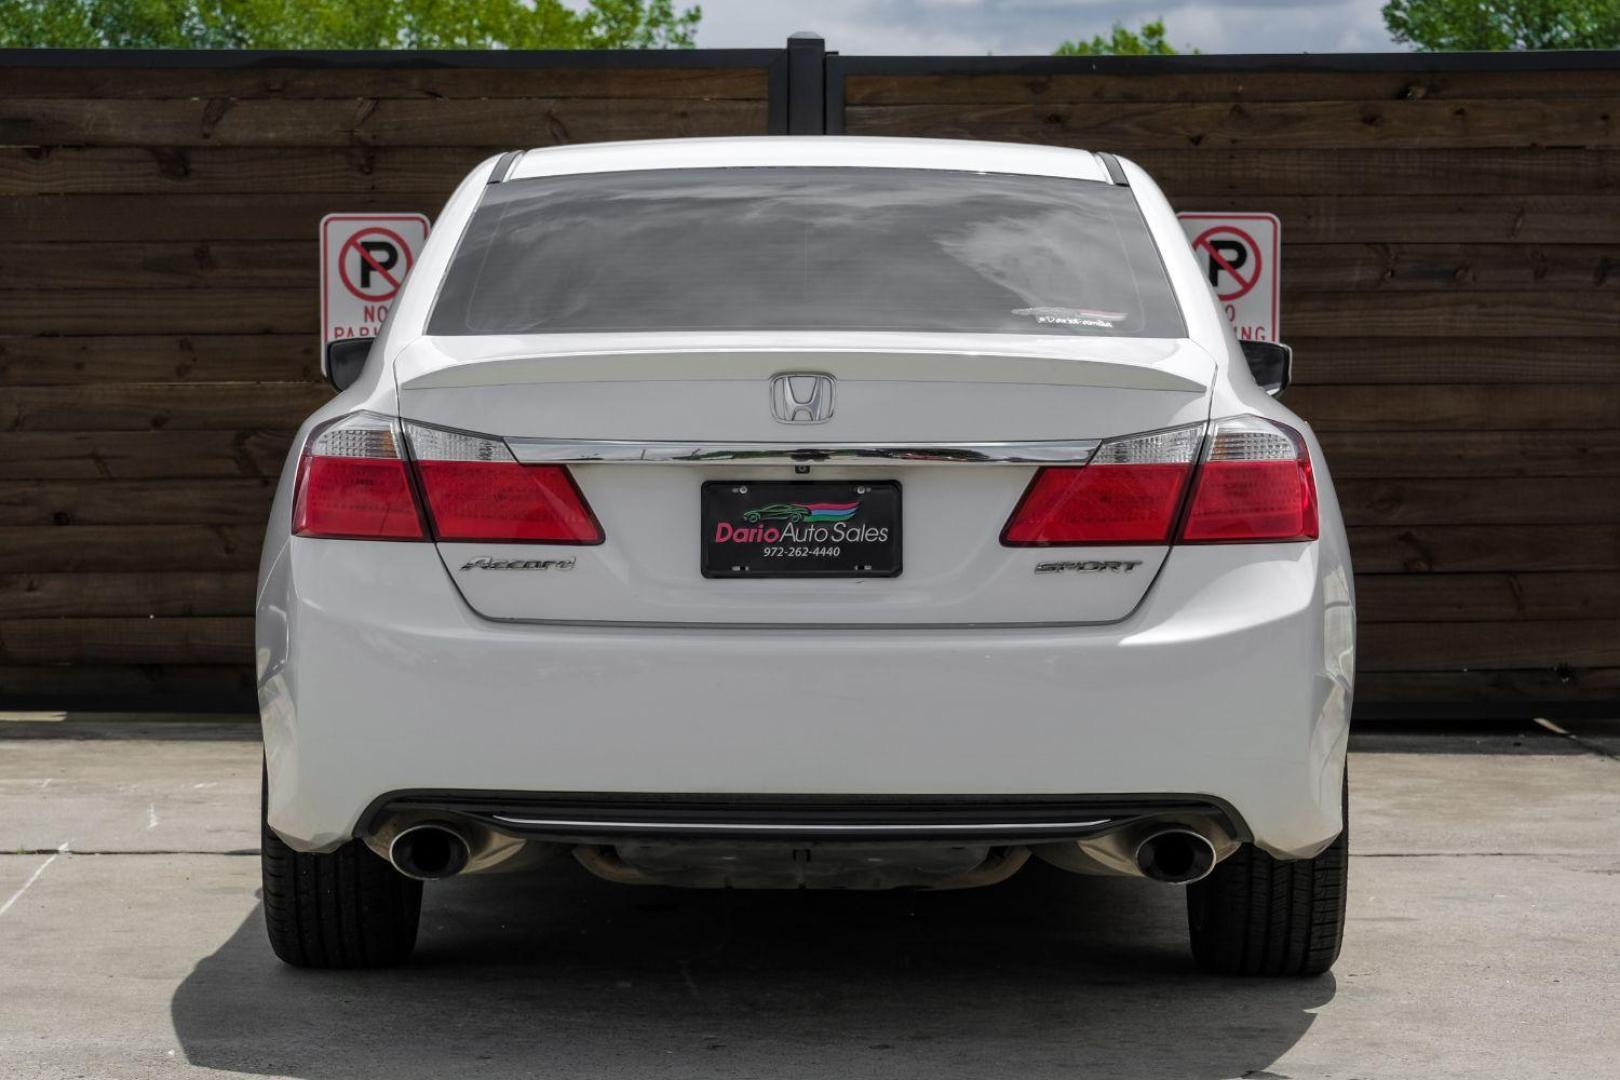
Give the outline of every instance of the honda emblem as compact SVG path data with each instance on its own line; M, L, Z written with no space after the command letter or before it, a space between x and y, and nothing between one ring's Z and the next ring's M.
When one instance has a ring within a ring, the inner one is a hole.
M792 373L774 376L771 382L772 413L776 420L785 423L823 423L833 415L835 379L831 375Z

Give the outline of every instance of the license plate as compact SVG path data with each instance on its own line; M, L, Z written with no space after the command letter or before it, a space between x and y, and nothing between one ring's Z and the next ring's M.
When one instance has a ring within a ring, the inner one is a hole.
M702 575L712 578L739 577L773 578L790 577L892 577L901 573L900 518L900 485L895 481L856 482L797 482L706 482L702 488Z

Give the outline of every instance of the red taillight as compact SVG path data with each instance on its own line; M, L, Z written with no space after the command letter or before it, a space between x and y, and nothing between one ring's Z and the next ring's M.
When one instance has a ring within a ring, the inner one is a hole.
M407 461L396 421L372 413L356 413L324 428L312 437L299 462L292 529L299 536L340 539L424 540L459 541L570 544L596 544L604 540L600 526L565 467L550 465L527 466L517 462L502 439L411 424L404 426L414 461ZM418 487L426 498L426 524L415 493Z
M434 536L437 540L593 545L603 541L601 527L565 467L553 465L523 465L514 458L502 439L411 424L405 425L425 497Z
M1003 542L1012 545L1071 544L1158 544L1167 542L1190 470L1188 465L1146 464L1096 467L1048 467L1039 472L1004 531Z
M1186 543L1293 541L1317 539L1319 532L1316 493L1308 452L1297 433L1284 426L1255 417L1235 417L1216 423L1180 537Z
M1084 467L1046 467L1037 473L1002 532L1005 545L1159 545L1169 543L1184 502L1190 502L1175 539L1185 543L1276 542L1316 539L1319 532L1315 489L1308 452L1299 434L1284 426L1252 415L1213 422L1192 494L1187 497L1187 483L1204 440L1202 425L1105 442Z
M1084 467L1047 467L1038 472L1003 530L1002 543L1012 546L1111 544L1163 544L1169 541L1202 438L1202 425L1105 442Z
M407 470L392 423L383 417L360 412L326 428L311 439L298 465L292 531L299 536L348 539L425 540Z

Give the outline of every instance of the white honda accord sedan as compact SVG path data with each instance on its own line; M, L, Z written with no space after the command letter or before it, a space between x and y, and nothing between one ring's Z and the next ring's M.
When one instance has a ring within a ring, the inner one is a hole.
M1324 972L1340 950L1346 895L1345 749L1353 677L1354 605L1344 526L1316 438L1276 397L1290 373L1286 347L1235 339L1163 194L1138 166L1103 152L967 142L841 138L746 138L609 144L509 153L482 163L451 196L376 341L336 343L325 359L340 394L302 425L282 476L264 549L257 612L257 668L265 741L264 905L273 949L288 963L319 968L398 963L414 948L423 880L573 862L614 883L737 888L951 889L1000 883L1034 859L1077 873L1128 875L1185 887L1193 957L1208 970L1285 976Z

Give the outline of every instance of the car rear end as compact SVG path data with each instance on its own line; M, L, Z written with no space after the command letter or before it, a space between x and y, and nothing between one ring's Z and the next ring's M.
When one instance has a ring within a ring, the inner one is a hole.
M1248 379L1157 189L1136 169L1077 152L994 148L1006 171L965 168L990 152L837 140L821 150L683 146L646 159L608 150L526 154L499 184L477 172L452 200L361 380L304 426L278 495L261 581L259 644L270 829L294 851L330 853L358 838L418 877L504 866L563 851L614 881L740 886L955 887L1001 880L1033 854L1068 869L1194 880L1241 851L1308 861L1339 837L1343 750L1353 657L1353 604L1342 526L1318 447L1308 429Z

